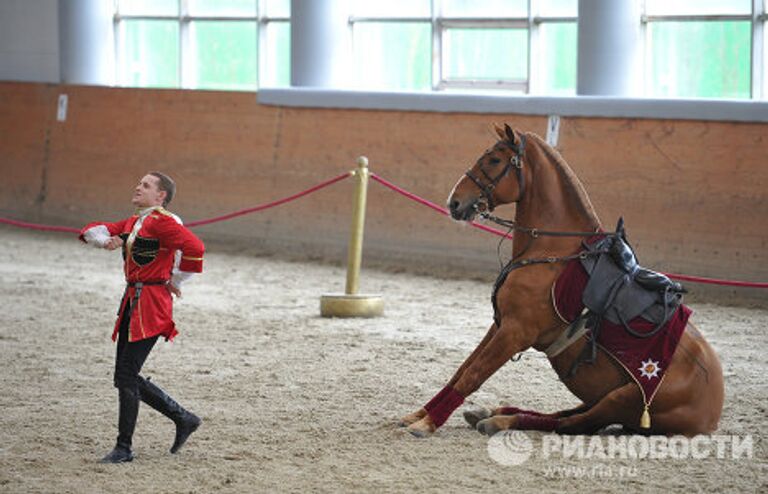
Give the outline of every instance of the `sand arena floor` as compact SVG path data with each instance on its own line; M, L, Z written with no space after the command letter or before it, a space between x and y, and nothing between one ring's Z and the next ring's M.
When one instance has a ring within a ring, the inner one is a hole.
M337 320L319 318L319 295L343 290L343 268L209 250L204 273L189 283L175 309L181 333L174 343L158 343L143 372L203 418L203 424L178 456L167 453L174 434L172 423L143 405L134 439L137 460L127 465L100 465L95 462L112 447L116 433L117 396L111 382L114 346L109 337L122 287L119 254L83 246L70 235L33 233L0 226L0 470L0 492L361 492L591 492L768 491L768 357L768 311L694 303L694 321L721 355L726 381L726 401L719 434L753 438L753 458L717 458L714 452L704 459L542 458L543 434L527 433L534 451L521 465L505 466L490 458L487 438L466 427L459 410L435 436L416 440L394 424L400 416L417 408L439 390L483 335L491 319L490 282L460 281L365 270L362 290L385 295L387 316L372 320ZM469 401L490 407L505 402L548 411L577 404L541 355L532 350L500 370Z

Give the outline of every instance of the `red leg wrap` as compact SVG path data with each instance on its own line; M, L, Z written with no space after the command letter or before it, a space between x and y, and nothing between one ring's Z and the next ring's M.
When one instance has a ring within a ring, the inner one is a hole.
M436 427L439 427L443 425L454 411L464 402L464 397L450 386L446 386L437 396L443 395L441 399L433 406L427 409L429 415Z
M555 431L559 423L559 419L543 416L523 413L517 415L517 425L516 429L523 430L533 430L549 432Z
M450 388L446 386L439 392L425 405L424 404L424 409L428 412L432 410L441 402L448 392Z
M542 413L534 411L522 409L515 407L501 407L499 410L499 415L506 415L525 414L537 416L544 415Z

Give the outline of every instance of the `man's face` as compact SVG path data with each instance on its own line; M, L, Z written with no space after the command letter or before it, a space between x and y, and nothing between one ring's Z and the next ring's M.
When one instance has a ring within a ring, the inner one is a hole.
M159 189L159 180L157 177L147 174L139 182L136 187L131 201L134 206L138 208L143 208L157 206L161 206L166 196L166 192Z

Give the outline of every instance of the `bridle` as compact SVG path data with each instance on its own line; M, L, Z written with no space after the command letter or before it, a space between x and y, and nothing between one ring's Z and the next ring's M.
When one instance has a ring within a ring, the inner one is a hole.
M509 145L515 153L510 159L502 171L495 177L490 176L482 165L478 166L480 171L487 181L486 184L472 174L472 170L467 170L465 174L480 190L487 206L487 211L493 210L496 204L493 198L493 191L502 179L506 177L511 169L514 168L519 187L519 194L516 202L522 200L525 190L525 184L522 171L522 159L525 152L526 137L521 134L519 146ZM474 206L477 208L478 204Z
M524 233L529 236L529 242L523 250L514 260L522 256L534 240L542 236L557 237L581 237L586 238L596 236L611 237L616 235L610 232L603 232L598 229L591 231L559 231L543 230L536 228L519 225L514 221L500 218L489 213L496 205L493 199L493 191L503 178L507 176L510 170L514 167L519 187L519 193L517 198L514 202L520 202L524 196L525 190L525 184L522 167L523 163L522 159L525 153L526 139L525 135L519 135L520 143L518 147L513 144L504 143L513 149L515 153L501 172L495 177L491 177L486 171L482 165L478 166L480 171L488 182L484 183L472 174L472 169L468 170L464 173L479 188L487 206L486 210L477 213L484 219L509 229L509 231ZM552 257L540 260L529 260L522 265L541 262L556 262L572 259L573 255L563 257ZM479 204L475 204L474 209L478 209Z

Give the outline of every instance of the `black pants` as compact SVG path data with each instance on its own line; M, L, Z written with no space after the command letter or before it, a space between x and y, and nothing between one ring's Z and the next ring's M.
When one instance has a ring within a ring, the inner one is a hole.
M122 314L119 328L116 355L114 377L114 386L118 388L119 402L118 430L117 447L130 450L132 443L132 438L135 428L141 396L139 388L139 373L146 359L157 340L158 336L134 342L129 342L129 331L131 315L131 304L127 303Z
M132 390L136 390L138 385L138 377L142 367L158 338L158 336L133 342L129 342L129 331L132 309L130 302L127 302L123 310L118 335L114 375L114 386L119 389L122 388L128 388Z

